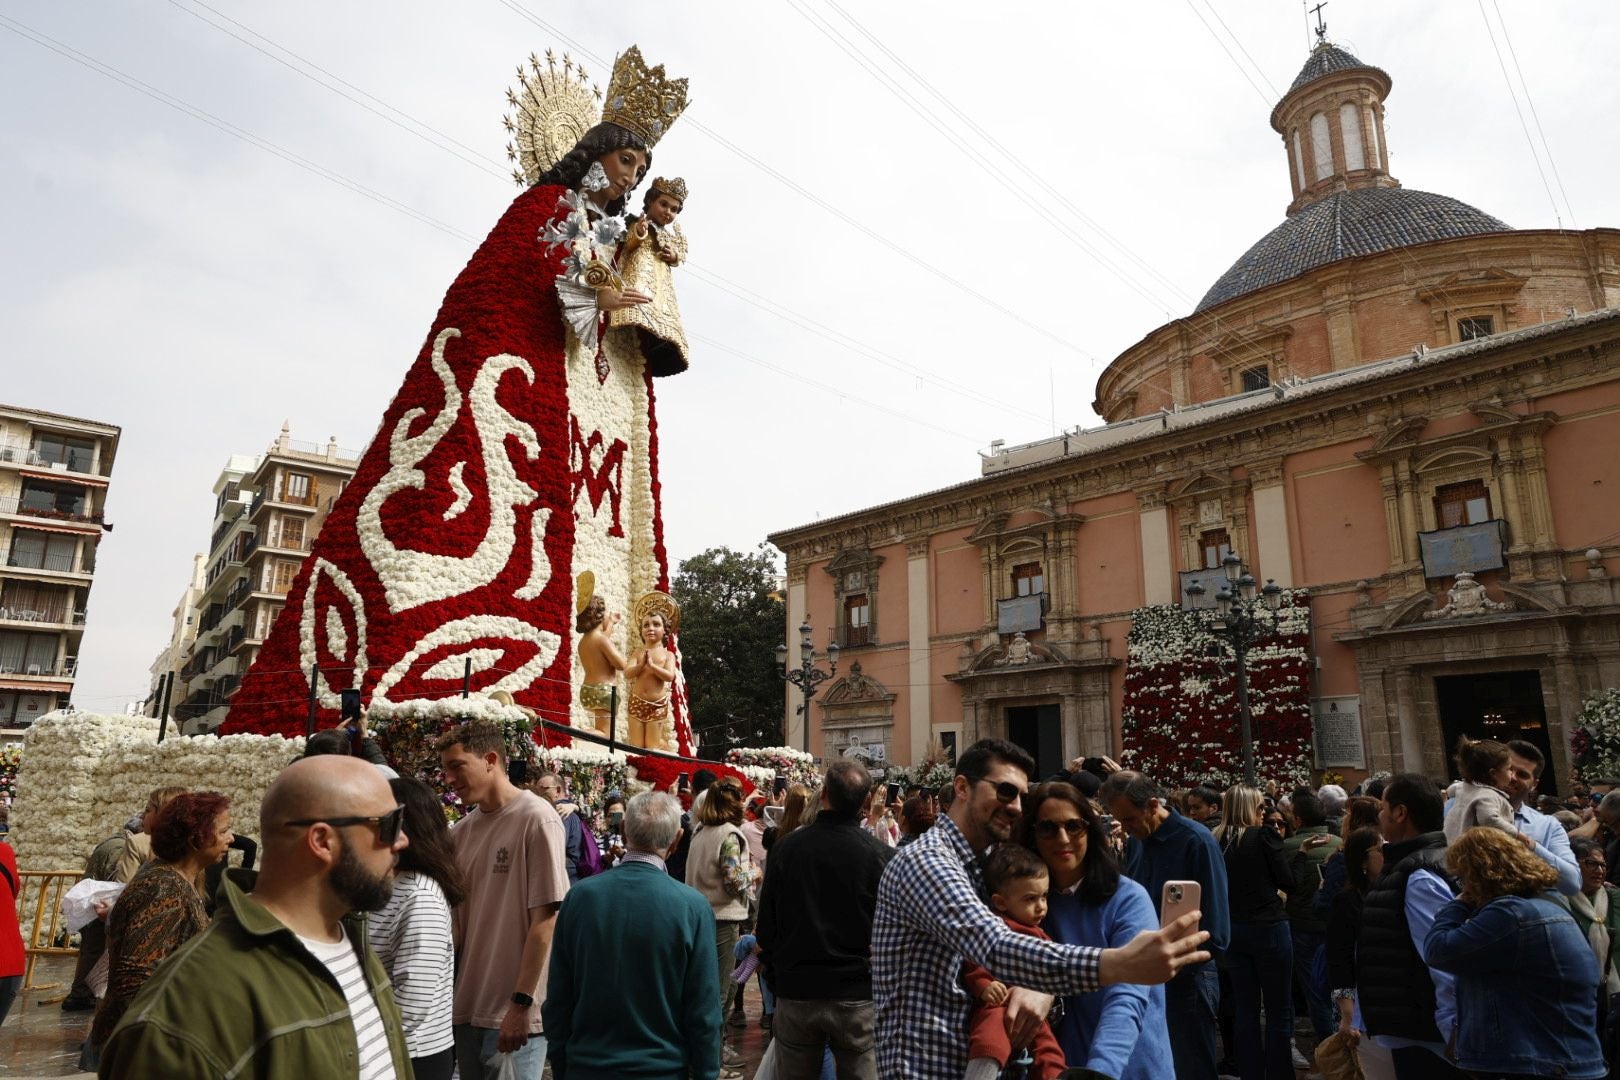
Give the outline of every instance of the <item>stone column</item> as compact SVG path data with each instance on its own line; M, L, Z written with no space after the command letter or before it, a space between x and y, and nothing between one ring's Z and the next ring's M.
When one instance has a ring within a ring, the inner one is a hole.
M795 566L790 562L788 570L787 620L783 641L788 644L788 662L790 666L797 662L799 637L798 628L805 620L807 609L806 585L807 567L802 564ZM803 724L809 721L808 710L803 715L795 712L804 699L802 693L792 683L784 681L784 719L785 745L800 750L806 745Z
M1416 703L1415 676L1410 668L1401 668L1396 671L1397 721L1401 760L1400 770L1422 772L1424 768Z
M1168 517L1163 489L1138 492L1141 563L1142 567L1144 603L1149 605L1174 603L1176 599L1173 578L1174 569L1169 538Z
M932 745L931 716L931 697L932 683L930 643L931 623L931 577L929 567L929 539L925 537L908 543L907 581L908 619L907 625L909 688L908 699L909 763L915 765L923 762Z
M1555 708L1547 710L1548 735L1555 766L1564 791L1568 791L1572 780L1574 766L1570 743L1571 734L1578 720L1582 705L1578 675L1573 657L1566 644L1553 654L1554 678L1557 699ZM1544 690L1543 694L1544 708L1546 695Z

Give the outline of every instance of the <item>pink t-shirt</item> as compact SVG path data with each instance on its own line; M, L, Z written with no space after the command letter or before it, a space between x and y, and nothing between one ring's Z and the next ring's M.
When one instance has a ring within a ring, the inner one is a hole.
M532 909L560 903L569 889L565 863L565 833L560 817L548 802L526 789L500 810L490 813L475 809L451 829L457 864L465 878L467 897L453 912L459 960L452 1013L453 1022L498 1029L514 991L522 990L536 999L530 1013L530 1034L541 1031L540 1011L546 984L544 969L536 987L519 987L517 980Z

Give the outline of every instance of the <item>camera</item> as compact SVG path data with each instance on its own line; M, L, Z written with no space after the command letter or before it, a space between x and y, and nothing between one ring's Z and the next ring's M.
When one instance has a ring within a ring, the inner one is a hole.
M1166 886L1165 895L1169 902L1178 904L1182 902L1184 895L1182 885L1171 883Z

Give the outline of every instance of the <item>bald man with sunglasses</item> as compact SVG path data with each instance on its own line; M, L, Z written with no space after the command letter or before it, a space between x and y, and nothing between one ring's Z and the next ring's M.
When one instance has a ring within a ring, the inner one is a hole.
M252 894L244 894L229 877L222 883L215 922L172 955L143 986L101 1053L102 1078L251 1076L265 1080L308 1080L316 1076L379 1080L412 1076L398 1009L386 974L366 944L362 914L382 908L391 896L398 855L409 843L402 828L403 812L382 775L369 763L352 757L324 756L295 761L270 786L260 807L263 863Z

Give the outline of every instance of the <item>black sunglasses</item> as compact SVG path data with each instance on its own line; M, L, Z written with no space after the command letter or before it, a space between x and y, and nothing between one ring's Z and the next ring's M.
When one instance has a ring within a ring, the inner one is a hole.
M308 826L316 824L324 824L335 827L341 827L357 825L376 825L379 842L390 847L396 842L401 832L405 810L404 805L397 805L393 810L383 815L365 817L357 816L291 820L283 823L284 826Z
M1004 804L1010 804L1019 799L1026 793L1014 783L1007 781L995 782L985 778L978 778L975 782L991 783L994 788L997 800Z
M1040 820L1034 824L1034 830L1037 836L1044 838L1051 838L1056 836L1060 829L1072 837L1077 835L1086 830L1086 822L1079 818L1073 818L1062 821Z

